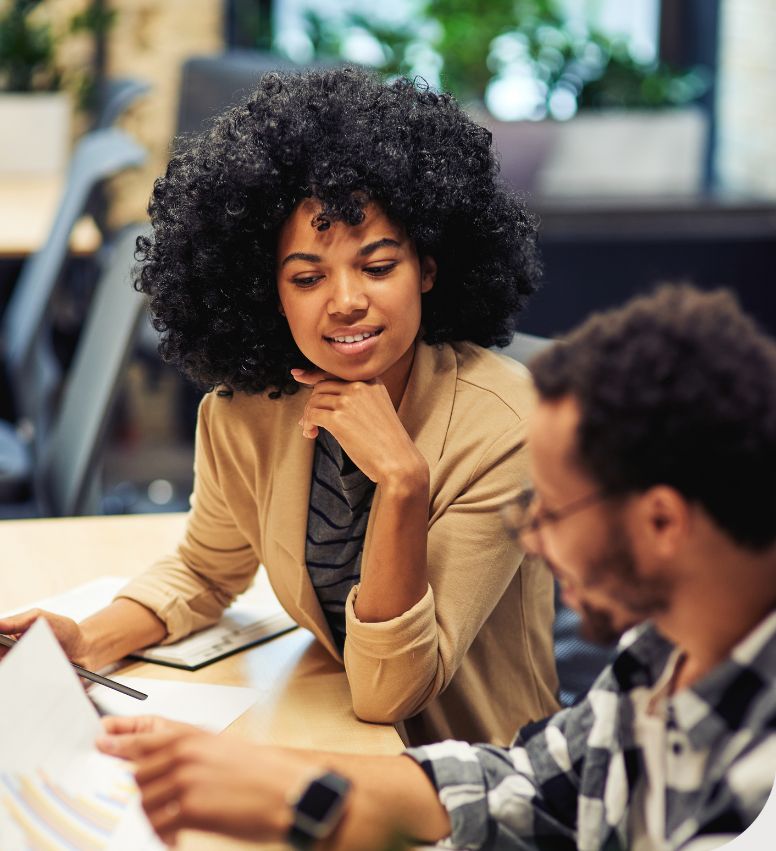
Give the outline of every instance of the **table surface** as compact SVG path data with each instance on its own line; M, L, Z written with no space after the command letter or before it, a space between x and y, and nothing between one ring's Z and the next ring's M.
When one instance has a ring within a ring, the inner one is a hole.
M23 258L40 248L47 236L58 204L64 180L60 175L39 175L25 176L0 174L0 258ZM99 232L91 217L84 217L75 224L70 243L71 252L77 255L91 255L98 249L101 241Z
M346 674L309 632L300 629L195 671L189 672L134 661L121 670L124 674L161 679L187 679L193 682L252 687L259 696L253 707L228 728L254 741L354 753L397 754L403 747L394 727L360 722L353 714ZM179 514L0 521L0 609L10 609L65 590L102 574L134 576L175 546L182 532L185 515ZM193 831L182 836L179 846L183 851L246 849L257 846Z

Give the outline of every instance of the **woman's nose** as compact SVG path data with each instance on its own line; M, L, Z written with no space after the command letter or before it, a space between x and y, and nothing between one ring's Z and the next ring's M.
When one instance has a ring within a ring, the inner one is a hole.
M368 307L368 299L360 275L344 273L334 279L328 310L331 315L339 314L348 315L361 311L365 311Z

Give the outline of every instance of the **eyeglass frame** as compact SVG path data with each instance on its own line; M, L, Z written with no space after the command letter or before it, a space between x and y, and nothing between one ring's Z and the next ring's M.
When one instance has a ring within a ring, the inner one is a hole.
M520 505L525 512L529 511L536 497L536 492L534 488L530 487L524 489L501 506L500 510L503 526L511 540L518 541L527 532L531 534L538 534L543 526L552 523L556 523L572 515L612 496L611 492L607 490L597 490L571 501L557 509L546 508L523 522L516 525L510 523L507 513L512 506Z

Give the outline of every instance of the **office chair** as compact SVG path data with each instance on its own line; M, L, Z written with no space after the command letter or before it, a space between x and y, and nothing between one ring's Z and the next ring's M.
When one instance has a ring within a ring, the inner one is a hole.
M134 78L110 78L104 82L101 88L99 101L100 105L93 129L103 129L111 127L116 121L137 99L151 90L150 83Z
M493 351L506 355L519 362L525 365L536 355L553 344L553 339L542 337L520 332L516 332L512 340L508 346L504 348L493 348Z
M144 163L146 152L126 134L116 128L91 132L80 140L73 154L65 186L53 224L44 245L26 261L0 323L0 343L3 367L14 406L15 423L0 421L0 502L18 499L28 485L35 453L45 440L61 372L51 348L50 334L44 332L47 314L55 287L63 267L73 226L84 210L93 189L105 178Z
M146 303L145 297L133 288L131 278L137 237L146 232L140 225L130 225L120 231L109 249L107 264L99 279L67 378L49 436L36 461L33 477L34 498L25 502L0 506L0 517L47 516L63 516L98 513L99 502L96 496L95 475L111 412Z

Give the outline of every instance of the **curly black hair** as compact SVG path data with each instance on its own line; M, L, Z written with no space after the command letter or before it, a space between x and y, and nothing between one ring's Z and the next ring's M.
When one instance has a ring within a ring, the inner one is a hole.
M637 297L624 307L593 316L566 339L536 357L530 365L541 398L552 400L571 395L581 407L575 459L604 489L613 494L637 493L657 484L667 484L704 509L717 525L740 545L759 551L776 543L776 343L757 328L729 292L722 290L706 293L686 285L660 288L653 295Z
M389 218L402 225L421 255L433 255L438 265L436 285L422 300L422 338L431 344L465 339L485 346L509 344L517 313L536 287L540 269L536 247L536 222L519 197L501 184L490 132L470 120L452 98L404 78L387 84L362 69L338 68L290 73L273 72L263 77L248 102L228 110L205 132L187 140L170 161L165 176L156 181L149 207L154 235L137 241L141 265L135 286L149 295L154 326L161 334L160 354L200 385L209 388L219 385L245 392L293 393L298 388L288 370L310 365L296 345L278 307L275 246L281 226L303 197L319 199L323 210L311 226L338 219L352 225L362 222L366 202L377 202Z

